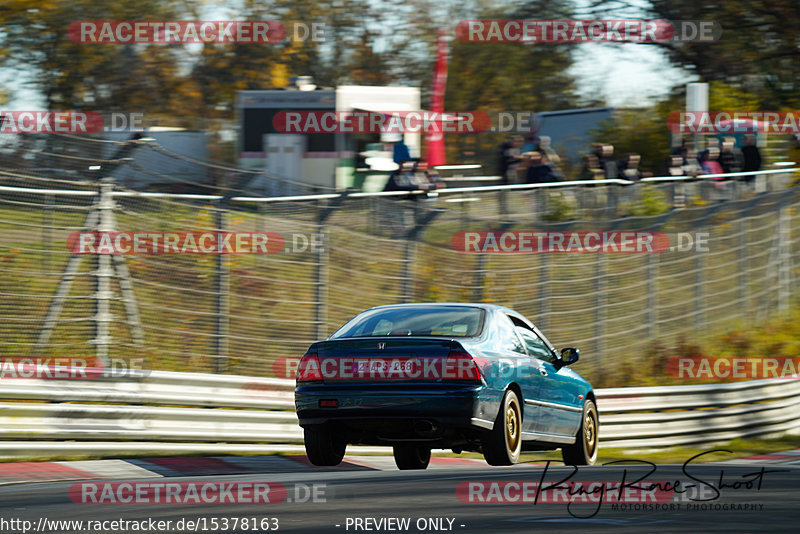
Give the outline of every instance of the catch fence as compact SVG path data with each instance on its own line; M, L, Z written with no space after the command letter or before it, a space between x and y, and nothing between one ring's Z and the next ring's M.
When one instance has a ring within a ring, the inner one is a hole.
M598 386L622 386L634 367L662 377L665 363L646 356L654 341L708 336L734 324L760 321L789 308L796 293L800 260L800 189L790 186L795 168L760 173L754 184L738 180L654 178L633 184L622 180L442 189L434 194L339 192L282 197L257 197L243 185L216 188L219 194L175 194L129 190L107 178L101 166L95 177L66 177L24 169L0 171L0 357L59 356L145 358L154 369L286 377L285 358L298 358L311 342L326 337L356 313L375 305L417 301L494 302L518 310L538 324L557 346L578 346L583 354L576 368ZM452 240L457 232L486 230L593 231L647 230L668 233L674 249L656 254L464 254L453 249ZM280 232L286 246L277 254L75 255L66 246L71 233L96 230L134 232Z

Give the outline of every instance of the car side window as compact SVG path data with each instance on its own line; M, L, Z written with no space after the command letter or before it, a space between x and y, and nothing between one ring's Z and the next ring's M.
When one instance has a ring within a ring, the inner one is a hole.
M526 351L517 333L514 325L509 317L502 313L498 313L498 331L500 339L500 344L503 349L526 355Z
M534 332L526 328L517 325L515 328L524 342L529 355L550 363L554 363L554 355L544 341Z

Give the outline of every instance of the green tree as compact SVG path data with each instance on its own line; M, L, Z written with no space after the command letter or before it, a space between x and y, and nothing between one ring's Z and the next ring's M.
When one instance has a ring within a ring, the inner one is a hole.
M73 42L67 33L71 22L84 20L180 20L195 17L197 5L193 0L142 0L137 2L94 0L45 1L37 0L8 0L0 5L0 66L32 71L35 86L43 95L49 108L143 111L148 112L166 109L175 114L192 110L191 93L181 70L185 55L183 45L167 44L97 44Z
M504 111L536 112L576 107L575 80L567 72L572 63L570 45L527 43L494 43L464 42L452 41L450 65L446 97L446 108L452 110L480 110L488 113ZM475 153L474 160L482 162L489 172L494 172L497 147L508 134L481 133L473 135L453 135L448 137L449 158L458 161L463 160L466 154ZM569 4L562 0L549 2L534 0L515 10L487 10L479 14L479 19L558 19L570 17Z
M796 108L800 103L800 51L796 29L800 23L800 11L796 0L730 0L723 2L698 2L694 0L652 0L652 17L671 20L708 20L718 22L723 28L721 39L715 42L677 43L660 44L666 50L671 61L692 71L703 81L715 81L737 86L757 96L762 109Z

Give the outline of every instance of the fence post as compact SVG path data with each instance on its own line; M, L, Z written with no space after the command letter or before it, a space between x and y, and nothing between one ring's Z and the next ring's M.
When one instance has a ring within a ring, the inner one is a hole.
M411 268L416 257L416 247L421 235L425 229L443 210L427 208L424 210L420 208L419 203L425 201L422 199L418 199L414 202L413 213L413 226L403 237L405 243L405 247L402 277L403 281L402 296L403 302L410 302L413 292L413 284L414 280L411 274Z
M705 267L705 258L704 253L699 250L694 251L696 255L695 292L695 327L699 332L703 332L705 328L704 303L705 294L704 289L704 283L705 275L704 271Z
M599 383L602 383L604 376L604 345L606 305L606 272L605 257L602 252L596 255L596 267L595 308L595 353L596 369Z
M540 262L539 277L539 316L536 325L542 330L546 331L548 326L547 316L549 308L549 258L548 253L539 253Z
M483 286L484 272L483 274L485 260L483 253L478 253L473 279L474 288L473 293L473 302L481 302L483 298Z
M659 270L658 259L659 261L658 253L649 253L647 256L648 295L647 302L648 337L652 339L658 336L658 276Z
M778 231L778 312L786 312L789 308L791 289L791 272L790 227L787 207L782 204L779 210Z
M111 279L113 275L113 270L111 264L111 256L107 254L100 254L95 256L95 262L96 270L91 273L95 278L95 314L94 318L95 326L94 337L92 341L95 345L95 354L97 359L105 365L109 363L109 347L111 343L110 330L109 326L112 319L110 308L110 302L113 297L111 289ZM112 194L114 186L111 178L102 178L100 189L100 197L98 205L99 217L99 223L97 228L98 232L112 232L114 228L113 210L114 202Z
M216 258L216 317L215 340L215 373L222 373L227 366L229 354L230 302L230 261L225 254L217 253ZM221 201L217 203L215 214L215 224L218 234L217 243L221 242L222 234L226 231L227 219L226 203Z
M738 298L739 302L738 307L746 315L749 309L748 288L748 279L747 275L748 271L748 255L746 251L747 245L747 239L746 218L740 218L738 222L738 231L739 235L737 256L738 260L739 273L738 280Z
M326 230L326 221L330 212L323 199L318 212L316 230L320 238L321 246L317 247L314 253L315 257L314 275L315 289L315 336L318 340L326 338L327 324L327 305L329 278L329 259L330 237Z
M54 204L54 198L52 194L48 193L45 196L42 221L42 267L44 272L49 272L50 268L50 256L52 249L52 237L53 215L51 205Z
M416 242L411 239L404 239L404 258L402 264L402 280L401 301L404 303L408 303L412 301L413 282L413 278L411 274L411 266L412 266L416 256Z

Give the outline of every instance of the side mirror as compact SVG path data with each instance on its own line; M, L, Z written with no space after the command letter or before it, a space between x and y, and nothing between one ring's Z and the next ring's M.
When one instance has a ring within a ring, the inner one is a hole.
M561 361L562 365L567 366L573 364L579 360L579 349L573 347L569 347L561 350Z

